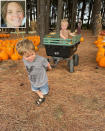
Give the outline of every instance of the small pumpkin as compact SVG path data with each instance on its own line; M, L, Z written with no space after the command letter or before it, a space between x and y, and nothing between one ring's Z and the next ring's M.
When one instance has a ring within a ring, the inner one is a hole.
M38 51L38 47L36 45L35 47L35 51Z
M84 40L84 38L82 36L80 39L80 42L83 42Z
M97 44L98 43L97 39L95 42L94 40L94 44Z
M14 60L18 60L19 59L17 53L15 53L11 55L11 59Z

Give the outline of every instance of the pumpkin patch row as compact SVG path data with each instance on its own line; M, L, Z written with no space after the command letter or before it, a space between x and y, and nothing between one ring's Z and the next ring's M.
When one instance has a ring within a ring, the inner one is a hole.
M20 38L18 39L4 40L0 40L0 61L5 60L11 59L14 60L18 60L22 58L18 53L16 50L16 44L18 41L23 39L24 38ZM28 37L23 37L29 39L29 40L33 40L32 41L35 46L35 50L37 51L38 50L38 46L40 43L40 37L38 36L26 36Z
M96 61L100 67L105 67L105 37L101 35L100 36L99 35L97 39L94 43L98 48L97 54L96 57Z
M10 37L10 34L2 34L4 33L0 34L0 38L5 38L6 36L6 38Z

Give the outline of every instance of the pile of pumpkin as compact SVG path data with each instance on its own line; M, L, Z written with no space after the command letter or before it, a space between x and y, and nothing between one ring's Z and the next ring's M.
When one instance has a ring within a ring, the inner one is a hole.
M18 39L4 40L0 40L0 61L11 59L14 60L18 60L22 58L18 53L16 50L16 44L18 41L23 39L24 38L20 38ZM37 51L38 50L38 46L40 43L40 37L38 36L27 36L29 37L24 37L32 41L35 46L35 50Z
M6 36L6 38L10 37L10 34L2 34L4 33L0 34L0 38L5 38Z
M100 67L105 67L105 36L99 35L97 39L94 43L98 48L97 54L96 57L96 61Z

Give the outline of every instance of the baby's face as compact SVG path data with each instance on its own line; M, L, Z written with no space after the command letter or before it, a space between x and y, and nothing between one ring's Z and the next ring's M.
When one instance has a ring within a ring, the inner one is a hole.
M35 52L29 52L31 53L27 53L23 55L23 58L28 61L30 62L34 62L32 61L34 60L36 55L35 56Z
M23 18L24 18L24 13L22 8L19 4L15 2L12 2L8 4L7 8L6 19L7 27L17 27L21 26Z
M66 22L62 22L61 24L61 28L62 30L66 30L68 26L68 23Z

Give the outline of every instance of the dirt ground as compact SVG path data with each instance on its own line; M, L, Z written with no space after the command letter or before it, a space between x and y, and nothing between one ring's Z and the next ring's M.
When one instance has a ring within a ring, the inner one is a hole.
M80 54L79 55L79 65L75 69L75 73L70 73L68 70L66 61L63 61L58 64L56 68L51 70L47 72L49 80L49 84L50 90L49 94L46 98L46 102L38 107L35 103L37 96L35 93L31 91L30 84L28 78L27 73L23 64L21 60L14 62L10 60L6 61L0 63L0 131L105 131L105 68L97 67L97 64L95 60L96 56L97 48L93 43L96 39L96 37L93 37L90 31L82 31L82 36L84 37L85 41L80 44L76 53ZM44 47L41 47L37 53L38 54L47 57Z

